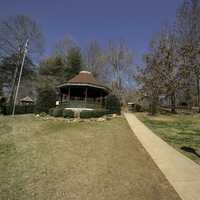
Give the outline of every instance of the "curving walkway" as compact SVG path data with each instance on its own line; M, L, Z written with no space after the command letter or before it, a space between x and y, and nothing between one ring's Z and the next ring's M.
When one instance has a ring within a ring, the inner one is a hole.
M157 136L150 130L140 121L136 117L135 115L130 113L126 113L125 116L132 130L135 134L144 147L151 156L154 161L163 173L179 195L183 200L200 200L200 166L170 146L165 142Z

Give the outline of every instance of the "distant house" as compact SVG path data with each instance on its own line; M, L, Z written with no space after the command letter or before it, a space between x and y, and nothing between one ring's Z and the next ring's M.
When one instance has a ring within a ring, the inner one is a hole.
M21 104L25 105L29 105L34 104L34 102L31 97L27 96L21 99L20 100Z
M97 82L91 72L85 71L81 71L80 73L71 79L67 82L62 84L57 87L59 91L59 102L66 108L100 108L104 106L105 99L106 97L111 91L108 87Z

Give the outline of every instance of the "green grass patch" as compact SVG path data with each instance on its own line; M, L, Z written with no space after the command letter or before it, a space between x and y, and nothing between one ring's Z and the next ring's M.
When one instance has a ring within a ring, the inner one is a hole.
M193 115L165 115L151 116L145 113L136 113L137 117L142 121L155 133L165 141L180 151L193 160L199 164L200 164L200 159L197 155L181 150L181 147L189 147L195 149L198 155L199 154L200 156L200 116L199 114Z

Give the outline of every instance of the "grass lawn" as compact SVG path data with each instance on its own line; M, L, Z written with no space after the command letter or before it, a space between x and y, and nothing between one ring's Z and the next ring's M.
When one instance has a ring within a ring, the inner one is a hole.
M179 197L138 141L123 118L118 118L103 122L98 122L68 123L64 120L54 119L37 118L31 115L13 117L0 117L0 200L29 200L33 199L38 200L120 200L172 200L179 199Z
M182 115L184 114L174 115L170 114L166 115L151 116L146 113L136 113L136 116L148 126L155 133L168 143L174 147L199 164L200 164L200 157L197 155L188 152L181 149L181 147L189 147L195 149L197 154L200 156L200 116L199 114L193 115Z

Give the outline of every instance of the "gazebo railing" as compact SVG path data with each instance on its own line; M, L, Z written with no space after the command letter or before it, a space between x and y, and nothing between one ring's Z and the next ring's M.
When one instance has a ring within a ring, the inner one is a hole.
M71 108L87 108L98 109L103 107L101 103L100 102L96 102L91 100L87 100L87 102L86 102L83 100L71 100L67 101L63 101L61 104L62 107Z

